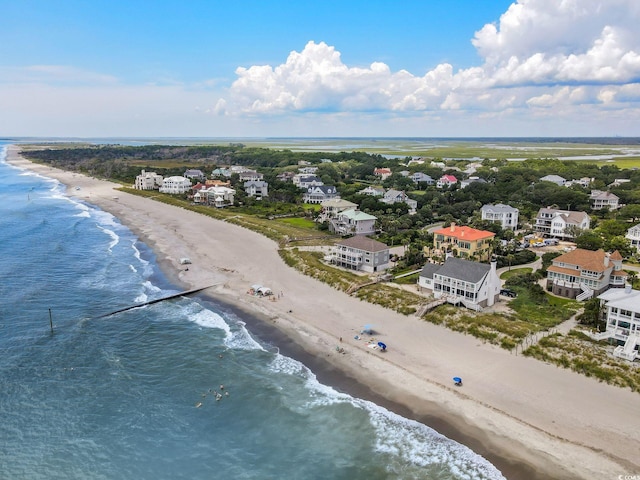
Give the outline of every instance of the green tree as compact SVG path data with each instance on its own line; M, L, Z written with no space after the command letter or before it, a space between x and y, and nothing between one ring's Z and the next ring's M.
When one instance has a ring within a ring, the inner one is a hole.
M600 235L592 231L585 231L576 238L575 241L577 247L583 249L595 251L604 247L604 242Z
M603 313L604 309L598 298L591 298L585 302L583 311L577 318L581 324L599 328L606 326L604 324Z

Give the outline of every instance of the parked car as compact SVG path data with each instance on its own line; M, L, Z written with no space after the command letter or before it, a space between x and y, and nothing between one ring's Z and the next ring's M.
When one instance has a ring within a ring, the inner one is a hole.
M510 289L501 289L500 291L500 295L501 295L513 298L517 297L517 293L514 291Z

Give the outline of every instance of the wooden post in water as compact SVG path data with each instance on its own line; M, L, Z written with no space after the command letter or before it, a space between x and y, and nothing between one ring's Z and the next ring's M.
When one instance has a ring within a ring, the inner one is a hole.
M49 313L50 325L51 333L53 333L53 329L52 316L51 310L49 307Z

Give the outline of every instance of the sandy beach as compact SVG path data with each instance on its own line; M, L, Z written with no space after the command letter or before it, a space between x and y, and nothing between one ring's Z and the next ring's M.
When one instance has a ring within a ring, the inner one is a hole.
M114 190L120 185L28 162L19 156L19 146L8 146L7 162L59 180L68 187L67 193L113 214L153 249L168 278L186 289L212 286L206 291L209 296L252 314L264 324L260 327L290 342L299 353L327 374L339 388L367 396L407 417L418 419L485 456L510 479L617 479L621 475L640 475L640 433L638 417L639 395L536 360L518 356L474 338L352 298L285 265L278 254L278 244L252 231L175 207ZM389 346L385 353L369 348L363 339L355 339L365 324L375 325L375 337ZM248 288L257 283L270 287L276 295L274 300L247 295ZM455 387L451 379L457 375L464 378L464 387ZM187 268L178 261L185 256L193 261Z

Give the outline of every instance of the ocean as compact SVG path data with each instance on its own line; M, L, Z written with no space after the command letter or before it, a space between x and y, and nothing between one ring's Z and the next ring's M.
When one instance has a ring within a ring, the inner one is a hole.
M6 164L6 145L0 143L0 479L346 479L504 479L492 464L466 447L424 425L319 382L313 372L303 364L280 353L278 347L247 330L248 319L230 307L205 298L178 298L108 316L112 310L179 292L159 270L153 252L113 216L93 206L65 196L63 184Z

